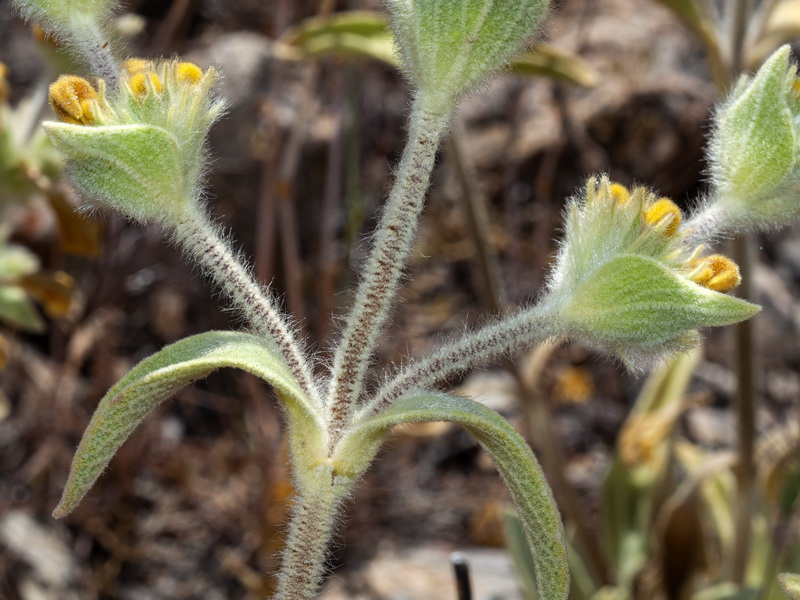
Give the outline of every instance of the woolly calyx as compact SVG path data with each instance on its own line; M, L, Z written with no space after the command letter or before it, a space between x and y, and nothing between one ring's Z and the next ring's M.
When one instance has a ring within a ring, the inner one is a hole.
M550 285L551 293L559 306L559 318L569 332L618 354L633 367L674 351L690 349L699 342L698 328L731 324L751 317L760 310L757 306L724 294L740 282L738 270L732 261L720 255L702 256L703 247L688 250L682 242L681 212L671 200L657 197L643 188L629 191L604 179L589 179L584 199L573 199L567 209L566 230Z
M508 0L387 0L395 35L406 73L426 100L442 106L451 106L461 94L479 84L503 66L537 28L545 15L547 8L547 0L520 0L512 2Z
M120 87L114 94L107 94L103 80L96 89L87 81L75 76L64 76L50 87L50 100L56 114L64 122L46 122L44 126L54 145L66 157L69 171L76 186L92 202L114 208L135 221L174 224L193 208L199 198L206 133L224 109L224 103L214 98L211 92L217 77L213 68L203 71L192 63L173 62L152 62L136 59L125 62Z

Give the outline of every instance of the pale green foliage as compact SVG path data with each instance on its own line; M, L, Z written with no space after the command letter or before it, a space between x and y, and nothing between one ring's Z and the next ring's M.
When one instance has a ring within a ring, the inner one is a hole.
M737 323L754 315L759 309L754 305L698 285L687 277L701 252L683 244L678 213L652 223L647 222L646 211L657 202L654 195L641 187L630 193L620 186L622 198L612 193L616 185L603 178L599 181L593 178L587 183L584 197L572 199L567 208L565 233L549 285L554 302L560 306L559 315L565 330L617 353L631 366L652 362L678 350L685 350L698 344L697 328Z
M148 125L129 125L93 127L48 121L44 126L54 146L68 158L68 170L73 181L90 201L97 205L104 205L119 211L135 221L174 222L192 208L190 192L194 184L182 175L177 140L164 129Z
M709 150L712 180L714 186L713 201L723 213L719 229L723 231L737 231L749 228L767 228L780 226L800 216L800 169L798 162L800 155L800 91L795 85L797 68L789 62L790 50L788 44L776 51L764 64L752 79L745 77L738 83L731 96L717 111L715 117L715 130Z
M530 545L538 573L537 584L541 597L550 600L568 597L569 581L563 527L548 485L534 455L526 442L503 417L479 403L468 398L433 392L418 392L399 399L390 407L379 414L354 425L338 449L333 461L346 463L360 456L371 456L390 429L398 424L437 421L449 421L461 426L474 437L494 462L511 494Z
M312 599L322 579L325 552L340 504L367 469L391 428L402 423L449 420L464 427L493 459L512 495L536 565L538 594L546 600L564 600L570 591L563 526L550 490L529 446L500 415L471 400L429 391L443 377L514 349L557 335L580 336L631 359L684 347L697 338L696 328L737 322L754 314L758 308L710 289L731 289L739 275L728 267L728 285L710 285L715 269L696 264L702 251L686 244L677 206L644 190L615 190L607 179L589 181L584 199L570 202L565 237L546 297L539 303L452 342L402 370L372 397L366 382L371 359L387 321L414 238L438 148L459 97L503 67L538 26L548 8L546 0L387 0L405 70L417 88L410 119L409 140L373 240L373 246L325 381L319 378L293 327L209 222L200 204L206 134L225 106L212 92L217 73L186 63L138 60L126 62L123 72L105 43L103 23L111 4L25 0L16 3L28 18L39 15L74 41L101 77L97 89L80 77L61 79L51 89L51 102L62 123L46 123L47 133L67 159L74 183L84 195L135 220L165 225L175 242L216 281L256 333L207 333L177 342L138 364L104 396L78 448L57 516L64 516L80 502L120 446L146 414L179 389L221 367L241 368L270 383L285 408L293 472L298 496L277 593L282 600ZM723 172L732 185L771 186L788 167L779 162L754 176L736 165ZM324 25L299 43L333 46L355 26L350 21L335 31ZM384 37L371 21L358 35L379 40ZM726 152L730 146L721 126L718 139ZM771 80L752 88L775 90ZM730 122L741 122L734 109ZM782 98L776 91L766 102Z
M212 88L217 79L216 70L209 68L198 83L181 82L176 73L178 62L161 62L146 74L159 85L157 91L150 82L145 94L132 91L129 76L123 77L121 86L109 99L102 85L99 99L94 105L93 124L89 126L47 121L44 126L55 146L68 160L69 169L74 182L93 201L110 207L139 222L174 223L195 207L201 193L204 145L207 133L213 123L224 112L224 102L213 97Z
M737 298L707 289L682 276L653 258L634 255L620 255L599 267L574 290L574 296L560 313L568 330L597 344L612 349L632 363L654 356L659 358L676 351L686 350L697 345L699 339L695 330L701 327L728 325L750 318L761 309L757 306Z
M17 284L18 279L36 272L39 268L39 260L33 253L23 246L7 243L8 232L0 227L0 321L24 331L41 333L45 328L45 324L24 289Z
M349 11L344 13L335 13L327 17L312 17L289 29L280 38L277 52L283 57L299 60L322 54L368 57L396 67L400 66L401 58L396 51L396 43L387 20L382 14L369 11ZM544 77L588 87L596 85L600 76L589 64L577 55L537 40L528 49L514 56L508 63L508 73Z
M387 0L398 45L405 71L426 101L445 106L452 105L460 95L482 82L506 63L536 29L544 17L547 9L547 0Z
M181 340L144 359L107 392L96 410L76 453L61 501L53 513L58 518L70 513L89 490L118 449L136 427L153 409L180 389L220 368L233 367L252 373L272 385L297 422L302 420L306 436L320 425L316 413L271 346L260 337L244 333L228 332L208 332Z

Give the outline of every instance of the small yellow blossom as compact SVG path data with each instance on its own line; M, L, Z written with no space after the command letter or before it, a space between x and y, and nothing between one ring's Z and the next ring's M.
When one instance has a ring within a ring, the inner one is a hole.
M177 80L182 83L195 84L199 83L204 74L201 68L196 64L189 62L182 62L177 65Z
M134 74L129 81L129 85L132 92L139 100L145 99L151 90L158 95L163 94L163 85L160 79L155 73L148 71L144 71Z
M695 282L711 290L725 293L738 286L741 281L740 273L737 265L731 259L719 254L713 254L698 260L689 276Z
M98 93L88 81L78 76L68 75L62 75L49 87L49 101L54 112L61 121L72 124L90 125L96 122L92 104L99 99Z
M681 212L677 205L670 199L665 197L659 199L644 209L644 218L647 223L654 227L666 222L667 223L664 229L664 234L670 237L674 235L679 229L681 222Z
M137 74L142 73L151 68L152 64L151 62L145 59L137 58L128 58L123 63L123 70L131 77Z
M630 194L627 188L621 184L615 183L611 183L609 187L610 194L612 198L616 204L621 206L627 204L630 199Z

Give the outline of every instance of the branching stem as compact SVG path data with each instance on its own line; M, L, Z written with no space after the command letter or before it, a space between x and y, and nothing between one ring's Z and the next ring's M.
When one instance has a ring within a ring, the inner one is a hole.
M486 326L451 343L443 345L440 349L425 357L410 363L380 389L367 406L359 412L364 415L376 412L387 407L405 393L415 389L429 388L455 374L466 370L480 363L510 352L521 347L529 347L564 333L550 301L546 300L539 304Z
M397 172L396 178L374 237L373 249L365 267L364 274L334 358L333 375L328 398L330 428L332 432L331 443L335 442L362 393L365 374L378 337L383 329L414 239L440 140L450 121L450 112L429 110L418 98L411 112L409 138Z

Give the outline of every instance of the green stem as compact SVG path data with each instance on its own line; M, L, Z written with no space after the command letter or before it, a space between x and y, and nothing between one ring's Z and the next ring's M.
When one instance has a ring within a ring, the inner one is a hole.
M747 320L736 325L736 346L735 361L737 366L738 380L736 404L738 443L738 466L736 474L737 489L735 508L735 527L732 566L732 580L739 584L744 584L752 538L752 523L754 507L755 475L754 450L756 434L755 425L755 416L758 399L756 379L754 336L753 320ZM739 265L742 277L742 283L736 294L741 298L752 301L753 297L752 280L753 273L752 266L753 242L751 236L743 236L733 240L733 254L735 262Z
M70 21L67 35L87 62L91 74L105 81L107 88L110 92L115 92L119 85L119 68L115 57L112 52L112 40L103 27L92 18L88 18L83 15L74 16Z
M362 392L365 374L379 335L383 329L414 239L440 140L449 123L451 111L430 109L418 96L413 107L410 122L409 139L397 171L397 175L374 238L373 248L364 270L364 276L357 291L354 305L351 311L334 358L333 376L329 393L329 420L333 443L347 421Z
M268 294L254 280L250 273L246 270L230 247L220 236L216 228L210 224L203 214L192 213L179 222L174 229L174 237L191 258L212 278L260 335L274 342L295 379L315 406L321 406L319 395L311 370L291 328Z
M754 362L754 331L752 321L748 320L736 325L736 360L738 380L736 409L737 415L738 449L737 489L735 509L735 527L732 563L732 580L741 585L745 580L752 538L752 516L754 508L754 489L755 467L753 458L755 439L755 417L758 395L756 388L756 372ZM734 82L742 69L747 25L751 10L752 0L735 0L729 25L730 59L730 83ZM751 301L753 297L751 281L753 274L753 243L750 235L745 235L733 240L733 256L741 271L742 283L738 291L738 297Z
M314 485L301 491L296 499L289 525L288 534L285 544L282 565L277 577L277 588L272 600L312 600L316 598L324 577L326 552L334 530L338 513L345 493L336 483L333 468L321 468L313 474Z
M477 364L524 347L530 347L551 338L563 335L563 329L557 318L555 307L551 302L543 301L538 305L497 321L444 346L427 356L411 362L392 379L383 386L373 398L359 413L365 415L379 411L387 407L404 394L415 389L429 388L455 374L469 369Z

